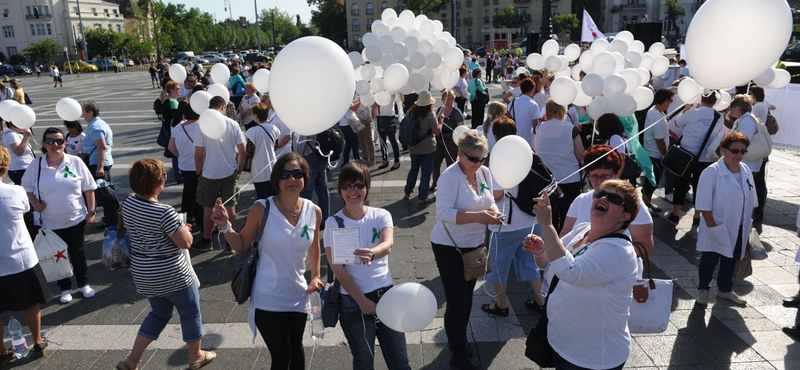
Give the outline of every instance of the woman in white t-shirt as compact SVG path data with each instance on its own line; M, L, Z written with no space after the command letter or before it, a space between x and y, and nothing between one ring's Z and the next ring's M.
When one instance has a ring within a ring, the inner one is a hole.
M199 116L188 104L184 106L183 115L184 121L171 128L171 137L167 147L177 158L178 169L184 180L181 202L181 211L187 213L187 223L194 225L202 230L203 212L203 208L196 201L196 193L198 182L198 176L196 170L194 141L197 136L202 135L199 128Z
M280 135L280 129L271 123L268 118L269 114L269 109L266 104L258 102L251 105L252 115L256 125L247 130L245 134L248 140L248 146L251 142L253 146L253 155L251 175L258 199L265 199L278 193L276 188L277 184L271 184L270 179L272 172L272 167L277 159L275 148L276 142Z
M83 143L82 145L83 138L87 135L83 132L83 128L79 121L64 121L64 124L68 132L67 132L65 153L72 155L80 156L83 151Z
M31 133L31 129L22 129L15 126L11 122L7 122L8 128L3 131L3 145L10 150L11 161L9 165L9 177L15 185L20 185L23 176L26 170L34 158L34 156L30 142Z
M340 169L338 183L338 190L344 202L344 209L326 220L324 242L329 265L341 285L340 300L339 322L352 352L354 369L372 369L374 362L375 339L377 336L386 363L390 369L409 369L405 334L392 329L376 319L376 306L381 296L393 286L388 258L393 244L393 221L389 212L381 208L367 207L365 202L369 194L371 179L369 169L361 162L349 162ZM352 261L345 263L334 263L332 239L331 234L342 228L359 228L361 245L353 251Z
M240 103L238 108L240 123L244 125L247 130L252 127L256 124L253 120L253 114L251 108L252 104L260 102L260 97L256 94L256 90L255 85L251 82L249 82L244 85L245 94Z

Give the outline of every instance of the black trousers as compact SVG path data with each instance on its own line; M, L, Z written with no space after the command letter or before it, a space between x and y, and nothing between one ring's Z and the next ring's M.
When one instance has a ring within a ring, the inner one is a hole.
M444 317L444 325L450 352L457 356L466 356L471 352L468 342L467 329L473 301L473 291L476 285L477 279L468 281L464 279L464 272L463 259L453 246L431 243L435 259L444 290L447 305ZM462 252L466 253L475 248L462 248Z
M203 207L196 202L196 191L198 183L198 176L196 171L180 171L184 179L183 189L181 201L181 211L187 213L187 219L194 219L194 225L196 225L202 229L203 213Z
M103 207L103 215L105 220L104 224L110 226L115 226L117 222L117 212L119 208L119 201L115 189L112 187L108 187L104 188L99 188L95 190L95 197L96 207ZM104 174L103 179L108 182L111 182L110 170L112 166L103 166L105 174ZM96 179L101 179L95 175L97 167L97 165L90 165L89 170Z
M699 179L702 172L714 162L698 162L693 171L690 179L675 177L675 186L673 196L673 205L679 205L683 206L685 202L685 197L686 193L689 189L690 182L695 196L696 196Z
M755 184L754 185L756 189L758 202L758 207L755 208L753 214L755 216L761 217L764 213L764 208L767 196L767 190L765 177L768 160L765 159L759 172L754 172L753 175Z
M304 364L305 358L303 344L303 336L307 319L307 314L299 312L273 312L256 309L254 320L260 334L268 347L271 357L271 370L305 370Z
M84 245L84 241L85 221L81 221L80 223L74 226L63 229L53 230L68 246L68 253L70 262L73 268L73 273L79 288L88 285L88 268ZM66 278L58 281L57 283L61 291L71 290L71 278Z

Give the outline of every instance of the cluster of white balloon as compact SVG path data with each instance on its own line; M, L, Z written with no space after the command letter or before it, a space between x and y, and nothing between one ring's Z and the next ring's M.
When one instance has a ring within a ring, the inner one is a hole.
M353 66L357 80L356 89L362 103L370 105L376 102L382 107L391 104L391 94L398 92L405 94L410 94L428 89L429 84L438 90L453 87L458 81L458 71L464 60L463 51L457 47L456 41L449 32L443 31L443 24L437 20L430 20L424 15L415 16L410 10L404 10L398 15L393 8L387 8L382 12L381 19L372 23L371 32L365 34L362 39L364 47L361 53L355 51L348 54Z
M17 128L27 129L33 126L36 120L36 115L33 109L26 105L22 105L13 100L8 99L0 102L0 117L13 123Z

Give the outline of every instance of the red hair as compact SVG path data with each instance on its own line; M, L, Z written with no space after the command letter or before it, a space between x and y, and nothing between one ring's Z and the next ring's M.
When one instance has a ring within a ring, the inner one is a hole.
M592 164L587 167L587 172L597 169L610 169L612 172L617 173L624 167L624 156L610 146L608 145L594 145L585 150L583 158L586 164L592 163ZM594 163L592 162L604 155L606 156ZM604 154L609 153L608 156Z

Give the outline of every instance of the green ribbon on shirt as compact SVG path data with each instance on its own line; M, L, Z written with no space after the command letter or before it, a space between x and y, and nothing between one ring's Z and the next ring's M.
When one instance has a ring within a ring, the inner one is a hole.
M375 243L378 238L379 238L379 234L377 228L372 228L373 235L372 236L372 243Z
M64 169L65 172L64 177L72 176L74 178L77 176L72 172L70 170L68 166L65 166Z
M309 230L308 226L306 223L303 228L303 232L301 233L301 237L306 237L308 241L309 239L310 241L310 235L308 230Z
M749 185L749 190L752 190L753 189L753 185L750 183L750 179L748 177L747 182L746 180L748 187Z
M489 191L490 189L487 185L486 183L481 182L480 187L482 192L484 190Z

